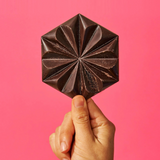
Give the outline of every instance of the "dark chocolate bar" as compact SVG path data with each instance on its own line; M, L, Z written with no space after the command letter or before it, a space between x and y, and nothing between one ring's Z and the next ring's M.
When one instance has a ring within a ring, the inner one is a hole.
M76 95L83 95L87 99L91 97L105 89L115 83L118 82L119 78L118 40L118 36L114 33L94 22L82 15L78 14L54 29L47 33L41 37L42 57L42 81L51 86L61 92L72 98Z

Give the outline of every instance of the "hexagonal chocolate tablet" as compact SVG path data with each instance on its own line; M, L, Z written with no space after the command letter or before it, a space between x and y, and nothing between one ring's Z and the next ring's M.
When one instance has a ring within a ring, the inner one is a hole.
M115 83L119 81L119 68L118 61L119 63L118 54L118 36L114 33L94 22L82 15L79 14L47 33L41 37L42 55L42 81L51 86L61 92L72 98L76 95L83 95L87 99L91 97L105 89Z

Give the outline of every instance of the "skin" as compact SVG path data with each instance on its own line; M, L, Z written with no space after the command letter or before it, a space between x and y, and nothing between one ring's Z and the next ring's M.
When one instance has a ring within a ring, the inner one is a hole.
M87 102L84 97L80 95L76 96L72 99L72 107L71 111L66 114L62 123L61 126L57 127L55 133L50 134L49 140L52 150L55 154L60 160L113 160L114 150L114 140L115 128L114 124L107 119L92 99L88 99Z

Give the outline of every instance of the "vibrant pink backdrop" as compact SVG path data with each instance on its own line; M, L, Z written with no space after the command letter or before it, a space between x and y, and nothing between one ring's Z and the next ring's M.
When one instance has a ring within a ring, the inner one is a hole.
M122 0L118 1L114 0L49 0L5 0L0 2L0 76L0 160L57 160L50 148L48 139L50 134L55 131L56 127L61 124L63 117L71 108L71 99L45 84L41 80L41 48L40 37L45 33L77 14L80 13L114 32L118 34L120 38L120 81L116 84L99 94L93 97L93 98L107 117L116 125L115 150L115 160L157 160L160 156L160 101L159 97L160 93L160 84L159 86L160 77L160 9L159 11L160 1L156 0Z

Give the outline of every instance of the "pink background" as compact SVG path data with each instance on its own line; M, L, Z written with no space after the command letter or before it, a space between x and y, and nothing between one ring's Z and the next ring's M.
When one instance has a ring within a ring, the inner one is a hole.
M107 117L116 125L115 150L115 160L157 160L160 156L160 101L159 97L160 93L160 84L159 86L160 77L160 9L159 11L160 1L156 0L122 0L63 0L5 0L0 2L0 76L0 152L0 160L57 160L50 148L48 139L50 134L55 131L56 127L60 125L66 112L70 111L71 107L71 99L55 90L41 81L41 49L40 36L47 32L79 13L80 13L114 32L120 36L120 81L116 84L99 94L93 97L93 98Z

